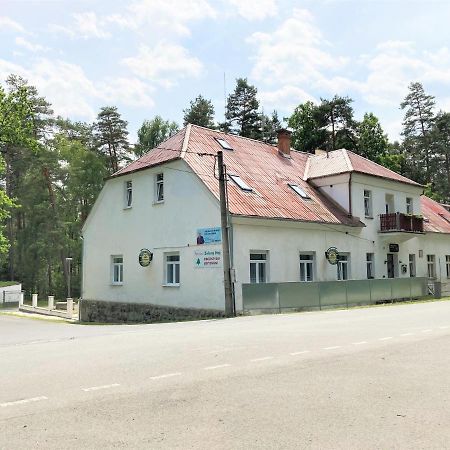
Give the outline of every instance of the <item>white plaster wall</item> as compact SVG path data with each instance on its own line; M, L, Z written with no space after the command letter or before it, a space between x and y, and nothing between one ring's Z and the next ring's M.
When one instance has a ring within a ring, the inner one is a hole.
M312 179L312 183L321 191L326 194L330 197L348 212L349 208L349 174L342 174L340 175L326 177L313 180Z
M221 249L220 245L196 245L196 229L221 226L219 204L196 176L183 161L176 161L163 166L108 180L86 223L83 233L83 291L81 296L85 299L143 303L148 303L171 306L223 309L223 268L194 268L194 252L199 249ZM164 252L179 251L181 264L180 287L164 287ZM124 255L124 281L122 286L113 286L111 272L111 255ZM161 204L154 204L154 175L164 172L164 183L165 201ZM138 262L138 255L141 248L149 248L155 255L149 267L141 267ZM129 180L133 181L133 203L131 208L124 210L124 183Z

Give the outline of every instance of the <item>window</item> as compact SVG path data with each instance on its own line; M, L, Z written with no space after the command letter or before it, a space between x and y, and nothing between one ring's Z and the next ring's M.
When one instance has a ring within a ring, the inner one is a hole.
M117 285L122 285L123 283L123 256L119 255L116 255L111 257L112 261L112 266L111 270L112 274L112 284Z
M250 283L265 283L267 280L267 252L256 252L254 253L250 253Z
M427 255L427 270L428 278L436 278L435 256L436 255Z
M237 175L229 175L230 179L236 184L244 191L252 192L254 190L249 186Z
M233 149L229 143L225 140L220 138L216 138L216 141L220 144L223 149L229 150L233 150Z
M408 197L406 199L406 213L409 214L413 214L413 199Z
M447 278L450 278L450 255L446 255L446 274Z
M416 263L415 254L409 254L409 271L410 277L416 277Z
M314 253L300 253L300 281L306 282L310 282L314 281Z
M340 254L339 256L339 260L337 266L337 279L340 280L347 280L349 279L350 267L350 255L346 254Z
M364 190L364 213L366 218L368 218L372 217L372 192L369 190Z
M132 186L132 182L131 180L125 182L125 208L130 208L132 205L132 193L133 195Z
M164 177L163 173L160 173L155 175L155 201L156 203L160 203L164 201Z
M165 285L172 286L178 286L180 283L180 257L179 253L171 253L169 254L165 254L165 264L166 268L165 273Z
M304 199L310 199L310 197L302 188L297 185L293 184L289 184L290 187L300 196Z
M374 254L372 253L366 253L366 265L367 279L373 279L375 278L374 265Z

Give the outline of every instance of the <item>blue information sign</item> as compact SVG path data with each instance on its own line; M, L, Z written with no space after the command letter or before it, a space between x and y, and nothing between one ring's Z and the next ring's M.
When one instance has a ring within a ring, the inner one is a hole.
M197 236L196 240L198 245L207 244L214 244L221 243L221 228L219 227L214 227L212 228L205 228L197 229Z

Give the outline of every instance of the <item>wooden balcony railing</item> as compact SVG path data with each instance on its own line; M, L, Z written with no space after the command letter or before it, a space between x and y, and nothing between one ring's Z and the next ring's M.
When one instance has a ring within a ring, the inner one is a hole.
M380 214L380 231L383 232L401 231L406 232L423 233L423 218L419 216L405 214L397 212L397 213Z

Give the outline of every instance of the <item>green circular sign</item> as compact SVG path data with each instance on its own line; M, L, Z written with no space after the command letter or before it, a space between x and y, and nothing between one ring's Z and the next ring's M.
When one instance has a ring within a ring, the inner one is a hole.
M149 266L153 258L153 254L150 250L146 249L141 249L140 253L139 254L139 263L142 267L146 267Z
M330 264L334 265L338 264L339 260L339 253L336 247L329 247L325 253L327 259Z

